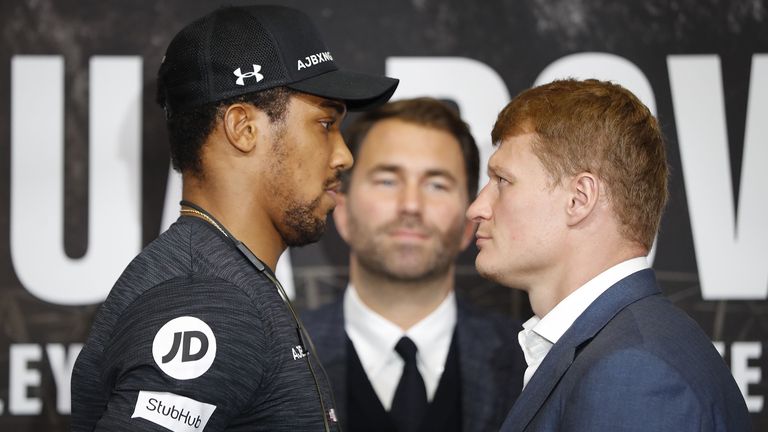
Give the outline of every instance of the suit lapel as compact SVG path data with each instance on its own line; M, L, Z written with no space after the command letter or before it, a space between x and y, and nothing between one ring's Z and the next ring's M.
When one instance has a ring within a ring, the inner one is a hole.
M545 358L512 408L502 428L504 432L524 431L544 404L558 383L575 359L576 349L591 339L621 310L638 300L648 296L660 293L652 269L647 269L635 273L619 281L597 298L573 324L552 348Z
M557 383L573 362L575 349L570 346L565 346L558 343L550 351L513 406L500 430L507 432L515 432L524 430L544 403Z

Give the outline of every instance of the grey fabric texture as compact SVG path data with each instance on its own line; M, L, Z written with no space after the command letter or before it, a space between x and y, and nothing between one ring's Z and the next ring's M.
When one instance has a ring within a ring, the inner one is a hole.
M332 408L329 386L311 355L297 358L295 348L301 344L294 320L272 282L249 263L228 239L205 221L182 216L172 227L144 249L130 264L116 283L96 316L90 335L74 367L72 382L72 431L167 431L167 429L143 418L132 418L140 391L170 393L217 406L204 431L304 431L323 430L323 412L315 383L307 362L313 362L326 411ZM206 322L213 333L217 347L215 358L207 371L195 379L177 379L166 374L159 366L152 354L153 341L160 328L169 321L182 316L190 316Z

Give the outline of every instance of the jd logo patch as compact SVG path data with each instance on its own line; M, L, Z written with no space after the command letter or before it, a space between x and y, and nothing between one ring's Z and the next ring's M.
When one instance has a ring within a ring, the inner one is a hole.
M189 316L184 316L172 320L162 326L154 338L152 350L154 361L164 373L176 379L185 380L197 378L206 372L212 364L216 355L216 339L210 327L200 319Z

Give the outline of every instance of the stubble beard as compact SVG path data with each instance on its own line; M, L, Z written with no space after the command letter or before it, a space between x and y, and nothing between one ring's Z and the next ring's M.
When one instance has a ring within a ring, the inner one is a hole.
M287 230L281 234L287 246L292 247L302 246L316 242L321 238L326 228L326 219L317 217L315 213L320 204L321 196L309 203L301 203L297 201L290 201L284 213L283 222Z
M402 217L379 228L365 229L354 216L349 214L350 246L361 268L369 273L390 281L411 283L428 282L445 276L450 270L461 248L461 237L463 230L463 223L458 222L443 234L433 227L423 225L420 220L409 217ZM419 227L439 241L430 251L429 245L399 245L386 241L378 241L380 237L386 237L389 231L400 226L411 228Z
M325 231L327 214L322 217L316 215L317 211L321 204L322 195L309 202L303 202L296 199L296 187L287 188L279 182L294 179L295 173L290 172L290 168L285 165L285 161L290 150L285 139L285 125L277 125L273 133L273 143L272 150L275 156L275 163L270 173L270 188L273 192L275 201L282 203L283 211L281 220L275 225L282 239L288 247L295 247L302 246L316 242L320 239ZM326 184L332 183L329 179Z

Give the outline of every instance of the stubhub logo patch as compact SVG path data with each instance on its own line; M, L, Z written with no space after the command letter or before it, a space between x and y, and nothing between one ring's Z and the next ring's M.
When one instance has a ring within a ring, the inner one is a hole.
M132 418L142 418L176 432L195 432L203 430L215 410L216 406L171 393L161 392L140 391Z

